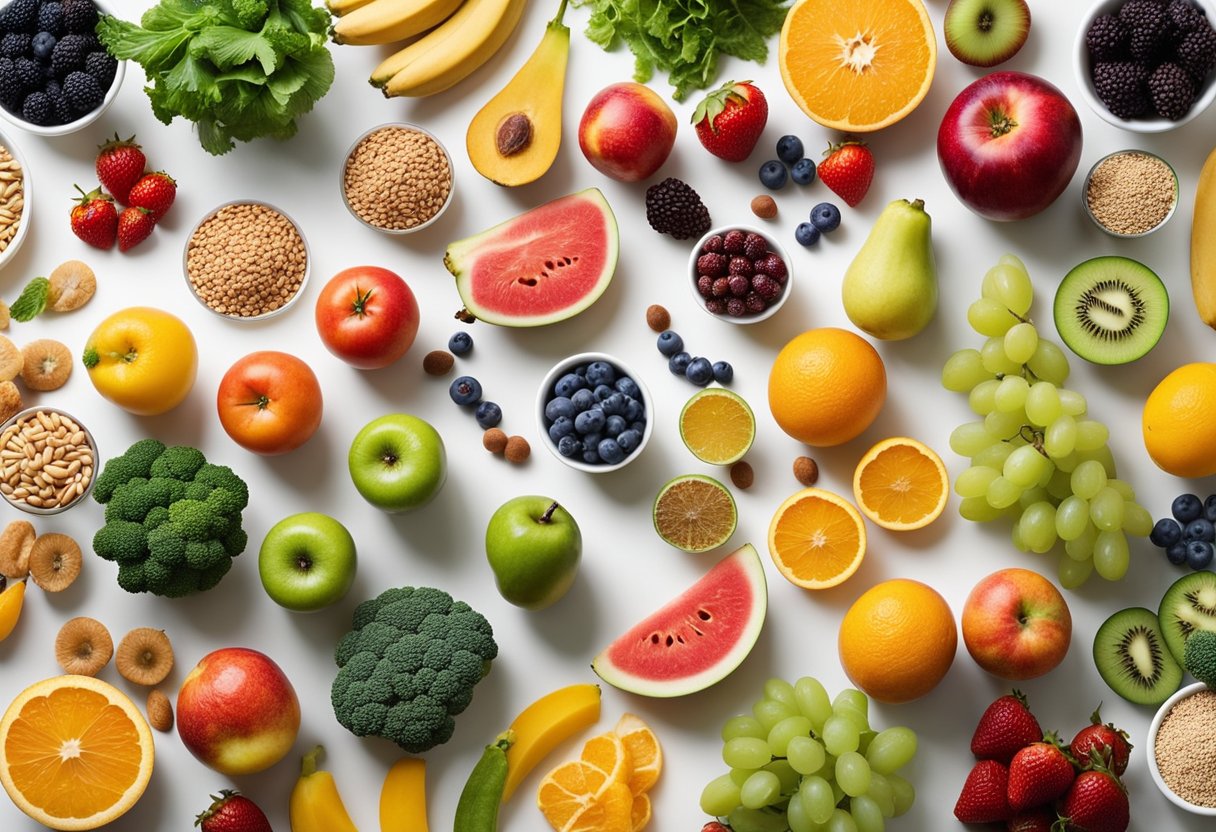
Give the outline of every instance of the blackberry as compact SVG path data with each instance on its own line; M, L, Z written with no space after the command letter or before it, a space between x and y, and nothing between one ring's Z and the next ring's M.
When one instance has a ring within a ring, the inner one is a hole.
M22 32L11 32L0 38L0 55L14 59L28 56L31 52L31 38L29 34Z
M104 51L96 51L87 54L84 64L84 71L93 76L104 90L108 90L112 84L116 75L118 65L117 60Z
M0 105L11 112L19 113L25 90L15 71L13 61L8 58L0 57Z
M101 105L105 93L94 77L84 72L71 72L63 81L63 92L73 110L79 115L83 115L92 111Z
M1202 83L1209 73L1216 65L1216 31L1206 24L1202 27L1186 34L1178 45L1176 52L1178 63L1191 74L1196 81Z
M1148 69L1140 64L1132 62L1107 62L1096 64L1093 69L1093 80L1097 96L1112 114L1121 119L1132 119L1146 114L1150 108L1150 101L1147 92Z
M42 67L35 61L29 58L16 58L14 62L14 72L22 86L24 92L31 92L42 88L44 81Z
M51 65L55 76L61 79L66 77L69 73L82 70L86 55L93 50L87 39L92 36L73 34L68 34L59 39L52 53Z
M1128 45L1128 30L1116 15L1107 14L1096 17L1086 33L1086 43L1091 58L1095 63L1116 60L1126 57Z
M57 124L66 124L72 122L77 118L77 114L73 111L70 103L67 98L61 91L58 95L51 95L53 104L55 108Z
M1179 120L1187 114L1197 95L1197 85L1191 75L1177 63L1168 62L1160 65L1152 73L1148 80L1148 88L1153 107L1161 117L1172 120Z
M1169 24L1175 32L1182 33L1190 32L1207 25L1206 17L1200 9L1187 0L1171 0L1166 7L1166 15Z
M61 3L51 0L42 4L39 10L37 20L37 27L40 32L47 32L57 37L61 36L64 32L63 9Z
M13 0L0 14L0 29L6 32L24 32L28 34L33 34L37 25L39 10L39 0Z
M24 100L21 115L24 120L33 124L43 126L51 125L54 115L53 103L48 95L41 91L30 93Z
M687 183L675 178L668 178L648 188L645 198L647 220L653 229L660 233L666 233L679 240L699 237L709 230L711 223L709 212L697 193Z
M1162 51L1167 34L1167 21L1165 7L1154 0L1130 0L1119 10L1119 19L1129 32L1129 52L1134 59L1145 62L1153 62Z
M98 12L92 0L62 0L64 26L69 33L90 33L94 31L98 21Z
M36 59L43 62L49 62L57 39L55 35L44 31L34 36L31 43L31 52Z

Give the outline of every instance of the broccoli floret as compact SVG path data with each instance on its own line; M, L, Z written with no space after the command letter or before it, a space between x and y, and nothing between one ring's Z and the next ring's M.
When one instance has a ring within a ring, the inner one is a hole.
M185 545L185 562L190 568L200 572L210 569L220 562L230 560L221 543L216 538L204 541L188 541Z
M245 550L248 540L248 534L238 525L234 525L225 533L219 539L229 557L235 557L241 554Z
M188 541L205 541L211 539L216 530L217 523L220 519L213 509L205 501L185 499L176 502L169 507L171 526L178 535Z
M151 469L151 476L179 480L187 482L192 481L199 470L206 462L204 455L198 450L192 447L184 446L168 447L153 463Z
M247 484L228 467L208 463L201 468L194 476L194 481L206 484L213 489L224 489L235 496L239 505L238 512L248 506L249 493Z
M149 438L137 442L131 446L121 455L108 460L96 480L91 494L98 503L105 504L111 499L116 488L132 479L149 477L153 463L166 449L164 444L154 439Z
M185 498L187 487L191 484L184 481L163 477L152 476L148 481L149 488L157 495L157 504L167 507L178 500Z
M1197 680L1206 684L1209 688L1216 689L1216 632L1205 630L1196 630L1185 641L1184 666Z
M437 588L394 588L356 607L353 629L340 641L334 655L339 669L330 693L337 721L358 736L379 736L392 740L409 753L422 753L451 739L455 724L453 717L465 710L471 701L475 684L487 673L498 651L489 622L481 614Z
M105 517L106 521L121 520L133 522L142 522L151 509L157 505L154 498L154 493L147 488L149 480L137 477L127 481L116 488L105 508Z
M155 559L167 564L184 564L185 558L186 542L170 524L163 524L157 528L148 532L147 539L147 546L150 559Z
M228 572L231 568L232 560L227 558L215 564L210 568L198 574L198 582L197 591L206 591L215 587Z
M142 525L128 521L114 520L107 523L95 533L92 544L96 554L106 560L117 562L120 566L140 563L148 556L149 548L147 535Z
M130 593L139 593L147 591L147 584L144 572L144 560L136 563L126 563L120 565L118 573L117 580L121 588Z
M146 531L151 531L169 521L169 513L166 507L157 505L153 507L146 515L142 524Z

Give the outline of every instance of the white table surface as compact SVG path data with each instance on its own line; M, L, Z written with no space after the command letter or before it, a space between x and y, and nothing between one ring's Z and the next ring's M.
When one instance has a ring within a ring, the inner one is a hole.
M0 275L0 295L11 301L27 279L71 257L89 261L99 276L98 294L82 311L12 326L15 341L58 337L78 355L92 326L116 309L139 303L169 309L189 323L202 349L198 380L186 402L163 417L136 418L101 400L78 365L66 388L28 400L67 409L88 423L106 457L144 436L199 446L211 460L230 465L250 483L249 547L217 590L182 601L127 594L116 585L114 565L89 556L81 580L58 597L31 590L17 631L0 646L0 704L31 683L58 673L51 646L61 623L78 614L100 618L117 640L133 626L161 626L173 638L178 664L166 685L172 691L202 654L227 645L256 647L280 662L299 692L304 720L293 753L266 773L230 780L198 763L173 734L156 734L157 766L147 794L113 830L182 830L222 787L237 786L264 807L277 829L287 830L287 802L300 754L320 741L358 827L375 830L380 783L399 750L388 741L356 739L335 722L329 700L334 642L349 628L353 606L392 585L440 586L487 615L502 651L448 744L426 754L431 828L449 829L458 794L482 747L533 699L563 684L597 681L588 662L604 645L693 582L721 555L749 540L763 552L773 509L799 487L790 472L793 458L809 452L820 464L820 485L849 495L853 466L873 441L908 434L938 449L955 475L965 462L948 450L948 432L970 416L964 397L940 389L939 367L952 350L981 343L964 319L984 271L1008 250L1025 259L1039 292L1032 313L1050 337L1053 288L1068 269L1086 257L1116 253L1138 258L1159 272L1173 297L1173 314L1159 347L1136 365L1103 369L1072 357L1072 383L1110 425L1120 471L1157 517L1180 491L1212 492L1213 480L1190 483L1166 476L1148 459L1139 437L1140 407L1155 383L1176 365L1216 357L1213 335L1193 311L1188 278L1189 230L1197 175L1216 133L1216 109L1171 134L1140 136L1108 126L1081 104L1070 60L1083 3L1036 1L1030 42L1004 68L1039 73L1059 85L1079 109L1086 135L1081 165L1069 188L1049 210L1026 222L994 225L971 214L948 190L935 159L936 127L954 95L982 73L956 62L940 39L944 0L929 6L939 35L937 74L927 99L907 119L869 139L878 163L874 186L858 210L845 208L842 228L808 251L793 243L793 227L820 200L840 202L821 184L776 193L781 215L773 225L791 252L795 291L785 309L763 325L739 328L712 319L694 305L685 281L687 244L654 234L644 221L644 183L624 185L597 174L578 153L576 131L583 106L600 86L632 75L628 53L605 54L581 35L587 9L568 10L573 39L565 96L564 143L554 168L536 184L512 191L494 186L472 170L463 147L466 122L532 52L556 3L532 2L508 46L465 82L431 99L386 101L364 80L381 54L377 48L334 47L338 80L290 143L261 140L216 159L202 151L186 122L164 128L152 117L134 64L114 106L89 130L57 140L12 131L29 158L37 188L30 239ZM704 693L657 701L603 687L602 731L633 710L655 727L667 754L650 828L663 832L697 831L705 819L697 805L702 784L723 771L718 731L724 718L749 708L766 677L815 675L834 693L848 683L836 657L836 629L851 601L880 580L906 575L934 585L958 614L972 585L995 569L1022 565L1054 576L1054 560L1015 551L1004 523L977 527L958 518L954 496L942 519L922 531L897 535L871 526L868 556L857 574L839 588L812 594L786 583L765 555L770 597L768 620L756 648L737 672ZM477 347L457 368L479 377L505 412L503 428L532 440L532 459L516 468L484 452L475 420L449 402L446 380L424 376L420 358L462 327L451 318L461 304L440 259L445 245L551 198L592 185L603 189L620 222L622 248L616 276L605 296L575 320L541 329L513 331L484 324L470 328ZM878 343L890 379L887 404L871 429L843 447L809 451L777 429L766 405L767 371L779 346L806 328L848 324L839 301L839 279L885 203L898 198L923 198L933 218L942 305L930 328L909 342ZM757 472L753 488L735 492L741 520L731 543L716 553L688 556L668 547L653 533L649 506L660 485L680 473L727 474L695 460L679 441L675 416L694 387L670 375L643 318L648 304L664 303L691 351L735 364L734 388L754 406L759 432L748 458ZM248 326L219 320L193 300L182 277L181 254L192 224L217 204L239 198L267 199L295 217L311 243L313 277L299 306L272 321ZM1142 751L1152 710L1127 704L1102 683L1091 660L1092 634L1109 613L1134 604L1155 609L1165 588L1182 573L1146 542L1134 544L1131 572L1117 585L1095 578L1068 598L1075 623L1071 650L1060 668L1022 685L1043 725L1071 737L1101 700L1104 717L1128 729L1136 749L1127 775L1135 829L1200 830L1211 826L1170 806L1152 785ZM609 351L636 367L654 393L656 433L641 459L613 476L592 476L569 469L542 449L532 406L542 373L563 356L588 349ZM457 192L449 211L432 227L405 239L376 234L353 219L339 201L338 171L350 141L371 125L409 120L433 130L453 153ZM968 741L983 707L1012 686L979 670L960 643L957 659L941 686L917 703L871 707L875 726L906 724L918 732L921 750L909 771L918 801L890 830L955 829L952 807L971 763ZM287 349L315 366L327 400L322 428L308 444L283 458L257 458L229 441L214 416L216 384L235 359L260 348ZM530 492L556 497L579 522L585 543L582 569L569 595L547 611L528 613L500 599L482 548L485 522L502 501ZM404 360L380 372L358 372L328 354L315 333L311 309L324 281L343 267L377 264L400 272L418 296L424 318L416 343ZM91 250L68 233L71 185L92 185L95 146L113 132L139 134L152 168L168 170L181 184L177 203L151 239L127 255ZM287 514L308 510L330 512L351 529L361 553L358 579L346 600L316 615L293 614L269 601L256 576L257 549L266 530ZM768 95L771 116L760 144L746 163L731 166L704 153L688 123L696 100L672 105L681 126L673 155L657 175L684 177L702 194L717 224L755 222L747 202L761 190L755 173L784 133L800 135L813 159L833 137L798 111L780 82L775 41L766 67L726 61L720 77L754 78ZM448 448L449 480L436 501L418 513L387 516L359 499L345 470L348 442L366 421L395 410L417 414L437 426ZM1080 187L1086 169L1105 153L1130 146L1158 152L1174 165L1182 181L1181 206L1166 228L1142 241L1117 241L1100 233L1082 213ZM531 799L543 771L578 752L581 736L547 758L502 813L501 830L547 829ZM102 521L102 507L89 503L36 524L40 532L64 530L86 544ZM0 829L17 832L39 828L6 800L0 800ZM142 702L145 691L123 681L111 664L100 674Z

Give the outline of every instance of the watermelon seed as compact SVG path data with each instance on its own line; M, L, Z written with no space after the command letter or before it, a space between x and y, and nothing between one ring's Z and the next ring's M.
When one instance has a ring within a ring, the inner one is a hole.
M712 616L706 610L700 609L697 614L700 619L704 621L709 621Z

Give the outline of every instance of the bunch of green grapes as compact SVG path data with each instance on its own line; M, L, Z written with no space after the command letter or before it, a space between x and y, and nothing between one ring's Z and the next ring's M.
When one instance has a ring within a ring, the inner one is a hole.
M859 690L845 688L832 701L820 681L804 676L793 685L777 677L764 682L764 696L752 706L752 714L730 717L722 727L723 760L731 770L708 783L700 797L702 811L723 819L733 832L883 832L886 819L905 813L914 801L913 785L896 773L914 757L918 745L914 731L901 726L875 732L869 725L867 696Z
M1043 338L1026 316L1033 302L1033 287L1022 260L1008 253L983 278L981 296L968 310L968 320L975 331L988 338L980 349L959 350L946 361L941 381L948 390L968 393L970 408L982 419L958 426L949 437L952 450L970 459L972 464L955 479L954 490L962 499L958 510L965 519L981 522L1013 517L1012 542L1022 552L1048 553L1062 540L1065 546L1057 568L1061 585L1071 589L1082 585L1094 571L1106 580L1121 580L1130 565L1127 535L1146 537L1154 526L1150 513L1138 503L1131 485L1117 478L1106 424L1088 417L1085 396L1063 386L1069 374L1068 358L1057 345Z

